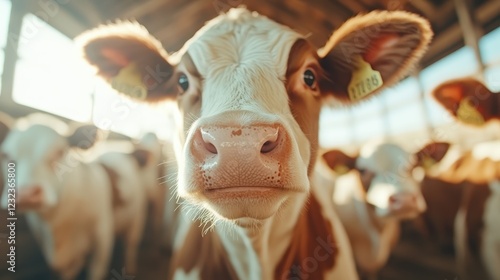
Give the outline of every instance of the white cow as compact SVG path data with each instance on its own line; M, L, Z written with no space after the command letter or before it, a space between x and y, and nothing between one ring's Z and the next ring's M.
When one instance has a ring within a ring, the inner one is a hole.
M88 258L90 258L88 279L103 279L107 273L114 240L110 181L106 172L100 164L86 164L79 162L77 150L89 148L96 140L96 128L92 126L83 126L77 129L70 136L63 136L55 130L43 124L34 124L24 128L16 127L10 131L1 147L3 158L2 170L6 170L7 162L15 162L16 177L15 206L8 200L9 188L4 188L1 201L3 208L15 208L18 214L24 212L29 226L40 246L47 262L63 279L74 279L84 266Z
M325 163L328 169L319 175L328 181L324 183L334 188L333 198L337 212L348 234L357 264L362 271L373 275L386 264L392 249L398 240L400 231L399 226L401 220L414 218L426 210L426 203L420 191L418 183L412 176L412 168L415 161L415 156L405 151L400 147L391 143L378 143L364 146L359 155L352 157L339 150L331 150L324 153L318 167Z
M159 42L137 23L123 22L99 27L76 38L85 59L117 90L134 98L148 102L177 100L183 121L176 135L176 156L178 168L177 194L186 200L186 207L201 222L184 220L185 235L175 245L170 279L357 279L356 272L348 239L335 211L329 190L312 179L318 144L318 122L321 106L326 102L350 104L376 93L403 78L423 54L433 34L426 20L406 12L374 12L351 19L336 31L324 47L318 51L300 34L265 17L238 7L206 24L175 56L169 57Z

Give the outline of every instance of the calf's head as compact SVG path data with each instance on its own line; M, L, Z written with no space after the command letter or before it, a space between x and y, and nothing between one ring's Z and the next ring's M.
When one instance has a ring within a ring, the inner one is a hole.
M441 105L459 121L463 123L476 126L480 126L491 120L495 119L500 120L500 94L492 92L482 83L472 78L465 78L446 82L438 86L432 93L437 102Z
M421 56L429 43L432 33L426 21L414 15L403 12L375 12L352 19L335 32L325 47L318 51L301 35L258 14L240 8L233 9L209 22L175 55L169 57L158 42L142 27L134 23L120 23L99 27L83 34L76 40L82 47L84 57L116 90L149 103L161 100L176 100L183 120L179 133L180 149L177 156L179 165L178 194L205 209L216 217L234 221L240 218L264 219L272 216L289 200L299 195L306 196L309 190L308 175L312 169L317 147L318 121L321 105L327 100L348 105L374 94L401 79Z
M75 130L71 136L62 136L52 128L43 124L34 124L24 128L16 127L10 131L0 148L3 159L3 170L7 170L6 166L10 162L15 164L16 209L23 211L43 211L48 210L57 205L60 195L64 190L65 183L72 175L71 170L78 165L76 154L70 155L70 150L74 148L86 149L93 145L96 138L97 129L93 126L82 126ZM9 193L6 187L2 193L1 204L3 208L7 208Z
M332 170L339 176L351 171L359 173L360 183L359 187L363 187L364 199L368 204L373 206L377 215L382 218L386 217L399 218L413 218L426 210L426 204L421 193L418 185L412 174L412 167L415 161L415 157L396 145L388 143L365 146L361 151L360 155L352 157L339 150L331 150L322 155L323 159ZM357 186L350 186L354 188Z

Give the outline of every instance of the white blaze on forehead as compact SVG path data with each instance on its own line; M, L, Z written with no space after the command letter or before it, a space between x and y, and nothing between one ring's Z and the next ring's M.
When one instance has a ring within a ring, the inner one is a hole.
M363 147L356 162L356 166L361 169L366 169L378 173L388 172L395 173L395 175L405 175L415 160L414 156L407 152L397 145L389 143L383 143L381 144L367 145Z
M385 211L388 206L390 196L402 192L414 193L418 192L418 186L409 170L415 161L415 156L407 152L397 145L389 143L381 143L383 144L366 145L362 150L356 162L357 169L365 169L374 172L375 176L371 182L366 198L368 202L378 207L378 211Z
M289 112L286 91L283 83L285 78L289 53L293 45L301 36L287 27L283 26L264 17L243 9L235 9L226 14L214 19L198 32L188 44L187 52L191 57L198 71L204 79L203 90L203 99L210 102L203 102L202 112L204 116L215 114L221 109L226 110L245 109L249 110L262 109L268 112L279 113Z

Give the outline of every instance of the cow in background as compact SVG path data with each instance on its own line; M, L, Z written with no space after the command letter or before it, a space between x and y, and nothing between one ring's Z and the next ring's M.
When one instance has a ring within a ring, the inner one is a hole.
M318 145L318 123L321 106L327 102L352 104L394 84L407 74L424 53L433 35L427 20L403 11L374 12L351 19L336 31L324 48L317 50L300 34L261 15L240 8L231 10L206 24L174 57L169 57L159 42L138 24L124 22L99 27L80 36L77 40L88 63L97 69L97 73L119 91L136 99L148 102L176 100L183 118L175 140L178 171L177 194L186 200L198 222L186 221L188 230L174 252L171 279L288 279L292 278L329 279L357 279L349 242L335 212L329 189L317 184L312 178Z
M134 150L132 153L139 163L142 168L140 175L142 178L142 183L146 189L147 198L150 210L150 218L152 226L151 228L152 232L151 238L153 239L154 243L159 242L161 238L164 219L165 204L168 203L167 190L167 186L164 182L167 175L166 159L163 145L154 133L146 133L134 146Z
M495 93L491 91L482 83L472 78L463 78L446 82L440 85L433 90L432 95L448 112L460 122L477 126L481 126L492 120L500 120L500 93Z
M417 153L418 165L425 169L425 176L421 184L423 194L427 202L428 210L423 216L428 236L437 238L441 245L448 247L453 244L457 259L457 266L461 275L467 279L500 279L500 272L498 264L500 263L500 220L497 215L500 211L500 193L498 187L498 181L500 177L500 142L481 143L469 150L462 150L455 145L443 142L433 142L425 146Z
M114 240L110 180L104 168L98 164L85 164L75 158L75 154L78 149L89 149L97 139L97 129L92 126L81 126L68 135L60 128L66 125L54 119L47 121L50 125L26 123L26 119L20 119L8 134L1 147L4 160L1 169L6 170L7 162L16 162L16 211L25 213L28 225L39 244L49 266L60 275L62 279L74 279L89 259L89 268L88 279L104 279L109 265ZM7 209L8 199L7 188L4 188L1 200L2 207ZM29 117L40 120L41 115Z
M333 198L337 212L347 232L358 267L365 273L373 275L386 264L392 249L399 239L400 227L400 221L414 218L421 214L427 208L418 184L412 175L412 167L415 160L413 155L405 151L397 145L390 143L378 143L364 146L359 155L350 156L339 150L331 150L324 153L321 158L323 165L328 167L327 174L321 175L328 179L323 185L334 188Z

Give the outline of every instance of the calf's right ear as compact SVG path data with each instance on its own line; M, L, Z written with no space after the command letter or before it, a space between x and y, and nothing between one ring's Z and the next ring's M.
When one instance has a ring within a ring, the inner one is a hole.
M346 154L339 150L330 150L322 155L323 160L327 163L328 167L333 170L336 174L341 175L345 174L355 168L356 160L357 157L352 157Z
M104 25L85 32L77 37L75 41L82 52L83 58L92 66L96 68L97 74L106 80L117 91L134 99L152 102L176 96L178 89L174 75L174 67L167 60L168 55L159 41L149 34L145 28L136 22L119 22L114 24Z
M433 142L426 145L420 150L416 154L417 161L416 165L421 166L425 168L429 168L436 163L441 161L444 157L448 151L451 143L443 142Z

